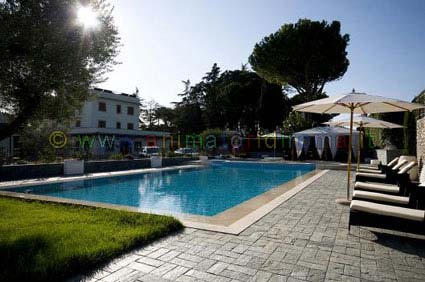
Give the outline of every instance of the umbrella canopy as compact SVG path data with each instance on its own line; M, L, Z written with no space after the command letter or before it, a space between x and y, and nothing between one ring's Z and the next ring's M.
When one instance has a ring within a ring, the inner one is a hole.
M351 152L352 140L353 118L353 113L368 114L375 113L396 112L411 111L425 108L424 105L417 104L375 95L369 95L365 93L356 93L353 89L352 93L317 100L294 106L293 108L295 111L324 114L350 113L350 132L348 154L347 181L347 198L345 202L350 202L350 189L351 167Z
M361 129L362 128L371 128L392 129L403 128L403 126L396 124L377 119L369 117L362 115L358 116L353 117L353 125ZM334 121L327 122L323 123L329 125L334 126L348 126L350 125L350 121L347 117L346 119L342 119ZM357 170L358 170L360 166L361 148L361 142L358 143L357 166Z
M281 138L279 139L286 138L290 138L290 136L285 135L275 132L267 134L264 135L262 135L259 137L266 138Z
M290 138L290 136L285 135L275 132L274 132L267 134L259 136L262 138L272 138L277 139ZM276 144L273 146L274 150L274 158L276 155Z
M362 115L358 116L354 116L353 119L353 126L357 127L368 128L379 128L388 129L403 128L403 126L396 124L377 119L369 117ZM349 126L350 124L350 120L348 116L346 119L337 120L335 121L325 122L324 124L330 125L333 126Z
M424 105L406 102L404 101L363 93L352 92L352 93L317 100L294 106L293 109L297 111L323 114L350 113L352 108L353 113L367 114L378 113L393 112L412 111L418 109L425 108Z

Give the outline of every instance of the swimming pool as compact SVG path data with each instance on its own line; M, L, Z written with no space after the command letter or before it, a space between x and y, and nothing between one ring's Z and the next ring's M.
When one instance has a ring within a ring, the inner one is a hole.
M310 164L288 164L245 162L213 161L210 166L201 168L168 170L164 171L83 180L6 189L7 191L49 196L69 199L120 205L133 207L146 210L155 210L168 213L178 213L208 216L213 216L261 194L273 188L314 170L316 165Z

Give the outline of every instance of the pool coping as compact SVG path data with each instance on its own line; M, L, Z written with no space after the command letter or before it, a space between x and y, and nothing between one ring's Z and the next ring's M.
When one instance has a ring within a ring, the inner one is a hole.
M83 180L117 176L185 169L196 168L202 168L202 165L183 165L174 167L158 168L154 168L91 174L82 176L66 177L58 177L42 179L11 181L0 183L0 195L4 196L17 198L86 206L147 213L171 216L181 221L185 227L237 235L283 203L288 200L309 185L329 171L330 170L314 170L304 174L261 194L213 216L207 216L179 213L172 213L164 211L152 210L120 205L86 201L47 196L6 191L4 189L16 187L21 187Z
M22 187L35 185L39 185L59 183L76 181L92 179L100 178L113 177L125 175L129 175L155 172L176 170L194 168L200 168L205 167L202 165L180 165L176 166L157 168L147 168L131 170L118 171L93 173L81 175L71 176L63 176L44 178L21 180L17 180L0 182L0 191L6 189L17 187Z

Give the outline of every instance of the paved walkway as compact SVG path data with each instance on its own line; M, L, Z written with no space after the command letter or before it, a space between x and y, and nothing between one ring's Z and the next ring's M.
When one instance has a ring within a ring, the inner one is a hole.
M192 229L188 229L177 235L171 236L116 260L87 280L94 281L225 281L402 281L425 281L425 240L403 237L392 234L374 233L362 228L353 227L350 235L347 230L348 220L348 207L337 205L333 199L345 196L345 173L341 171L330 171L308 187L261 219L238 236Z

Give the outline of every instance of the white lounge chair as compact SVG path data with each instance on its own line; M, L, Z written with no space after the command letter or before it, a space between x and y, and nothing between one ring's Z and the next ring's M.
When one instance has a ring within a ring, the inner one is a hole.
M365 190L379 192L389 193L396 194L400 193L400 188L398 185L381 183L367 182L356 182L355 181L354 190Z
M423 210L407 208L381 204L359 200L353 200L350 205L349 231L352 225L374 227L421 234L425 234L425 211Z
M380 161L378 160L371 160L371 163L367 165L362 165L360 166L358 171L360 172L364 172L362 170L364 169L369 170L371 169L375 171L385 172L385 169L393 166L398 162L399 158L400 157L395 157L391 162L386 165L382 165Z
M398 205L405 206L409 205L410 201L410 197L406 196L401 196L385 194L385 193L374 192L359 190L355 190L353 194L353 199L357 200L363 200L381 203L386 203Z
M416 161L416 157L410 156L401 156L396 164L392 167L388 166L385 170L381 171L363 170L356 173L356 181L370 181L390 183L395 184L397 179L395 177L398 171L407 164L412 161Z
M383 173L382 170L381 170L378 168L362 168L357 171L359 173Z
M373 192L377 192L395 194L401 194L401 192L404 192L409 181L410 176L408 174L411 170L417 166L416 161L412 161L400 169L397 175L398 175L397 184L393 184L374 182L370 182L356 181L354 185L354 190L365 190ZM413 175L415 181L417 177L417 173Z

